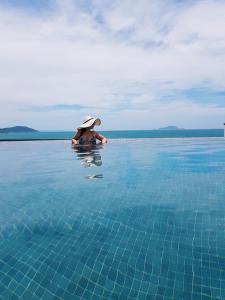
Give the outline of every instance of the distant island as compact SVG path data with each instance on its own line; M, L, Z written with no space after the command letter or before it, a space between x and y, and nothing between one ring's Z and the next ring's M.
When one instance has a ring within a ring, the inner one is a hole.
M168 126L166 127L160 128L157 130L183 130L183 128L179 128L176 126Z
M25 126L13 126L15 127L1 128L0 129L0 133L21 133L25 132L23 133L30 132L37 132L39 131Z

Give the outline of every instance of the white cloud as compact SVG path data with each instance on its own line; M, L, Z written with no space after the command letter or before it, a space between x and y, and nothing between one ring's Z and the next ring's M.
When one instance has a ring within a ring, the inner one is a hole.
M225 111L215 103L200 104L197 99L179 99L176 90L187 90L194 87L204 86L215 91L225 90L224 76L225 72L225 1L207 1L185 2L181 4L171 1L124 0L116 1L112 4L106 1L91 1L91 7L81 7L78 1L56 1L54 9L38 15L11 7L0 8L0 91L0 101L2 108L0 112L0 127L10 125L14 122L27 123L41 129L68 129L72 127L76 119L81 119L85 113L99 113L105 120L105 128L151 128L171 123L185 127L212 127L219 127ZM23 111L26 106L63 104L92 105L93 111L57 111L41 113ZM172 91L175 98L166 102L161 98ZM140 121L134 126L133 118ZM146 122L150 118L152 122Z

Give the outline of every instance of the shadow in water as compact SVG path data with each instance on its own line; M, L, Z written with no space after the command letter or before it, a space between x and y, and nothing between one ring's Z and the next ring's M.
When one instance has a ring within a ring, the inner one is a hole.
M85 168L98 167L102 166L102 161L100 152L103 147L103 145L102 144L98 144L96 145L77 145L73 146L74 152L76 153L77 157L77 159L81 161L81 165ZM99 174L94 173L96 174L89 174L84 178L88 179L99 179L103 178L103 174Z

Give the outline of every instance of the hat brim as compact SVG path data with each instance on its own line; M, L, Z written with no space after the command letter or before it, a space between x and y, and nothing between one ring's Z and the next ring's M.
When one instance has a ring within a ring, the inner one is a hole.
M85 128L89 128L90 127L94 124L98 126L101 125L101 120L98 118L94 119L96 118L92 118L92 119L85 123L81 124L78 128L79 129Z

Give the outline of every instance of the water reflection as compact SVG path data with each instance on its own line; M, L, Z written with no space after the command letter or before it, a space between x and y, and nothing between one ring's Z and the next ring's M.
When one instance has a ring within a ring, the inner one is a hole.
M73 148L77 156L77 159L80 160L84 168L98 167L102 165L102 161L100 151L103 147L103 145L102 144L99 144L95 145L74 145ZM103 178L103 174L90 174L84 177L87 179L98 179Z

